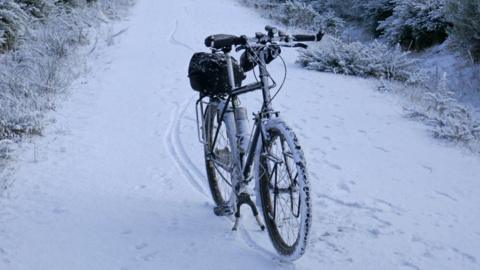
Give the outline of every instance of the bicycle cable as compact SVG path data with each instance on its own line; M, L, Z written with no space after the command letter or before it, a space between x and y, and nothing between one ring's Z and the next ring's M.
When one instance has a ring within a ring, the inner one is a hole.
M283 64L285 73L284 72L284 77L281 84L278 89L272 97L268 104L269 105L275 98L282 89L286 81L288 70L285 62L282 56L280 54L279 57L281 60Z

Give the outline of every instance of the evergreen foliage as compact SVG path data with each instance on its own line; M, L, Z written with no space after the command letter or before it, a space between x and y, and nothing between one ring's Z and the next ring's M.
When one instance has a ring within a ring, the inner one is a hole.
M453 26L449 30L455 40L460 44L468 49L472 57L476 62L480 61L480 0L464 0L460 1L456 0L447 0L447 18L451 21Z
M324 9L320 7L318 1L291 1L287 0L283 1L279 0L274 1L258 0L243 0L243 2L261 11L264 16L283 24L288 27L297 27L314 31L321 29L325 32L330 34L337 35L342 31L345 25L345 20L337 16L335 12L331 9Z
M391 44L395 44L400 43L404 48L420 50L442 42L447 38L447 34L446 30L448 25L444 13L445 0L394 0L395 5L392 15L380 23L377 29L383 33L382 36Z
M0 53L13 48L15 44L19 37L23 35L25 31L30 20L29 15L21 8L23 7L16 2L6 0L0 0Z

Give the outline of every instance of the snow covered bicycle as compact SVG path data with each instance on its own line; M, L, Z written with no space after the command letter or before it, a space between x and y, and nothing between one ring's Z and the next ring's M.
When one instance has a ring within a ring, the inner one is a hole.
M199 139L204 146L207 177L215 206L214 211L217 216L235 215L234 231L239 227L241 206L246 203L251 209L262 231L266 227L274 247L283 258L290 260L296 260L304 254L312 221L310 187L304 155L298 140L294 133L279 116L279 112L273 109L271 90L277 86L267 70L267 65L281 54L281 47L307 47L301 42L310 41L318 41L324 36L321 32L316 35L289 35L269 26L265 26L266 34L260 32L251 38L220 34L207 37L204 44L211 49L212 53L195 53L189 65L189 76L192 88L201 94L196 104L197 123ZM241 106L239 96L261 89L264 103L258 113L254 114L254 132L250 132L246 107ZM258 66L259 78L255 83L241 86L242 81L246 78L244 72L253 70ZM234 46L237 52L243 51L239 63L229 54ZM257 205L261 206L264 224L257 209ZM253 180L255 193L251 191L250 184ZM253 194L256 198L256 203L251 199Z

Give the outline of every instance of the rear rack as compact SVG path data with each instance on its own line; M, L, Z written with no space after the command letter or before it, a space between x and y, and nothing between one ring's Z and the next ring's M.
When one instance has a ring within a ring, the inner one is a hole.
M196 110L197 130L197 134L199 142L205 145L207 144L206 139L203 128L205 124L205 106L210 103L204 100L205 97L210 97L207 95L201 94L199 98L196 102ZM232 90L228 95L226 103L228 104L233 97L241 95L250 92L262 89L262 82L256 82ZM269 89L276 87L275 83L271 85L270 84ZM223 112L222 115L223 118Z
M208 105L208 102L202 100L207 96L203 95L202 94L198 100L197 99L196 106L197 134L199 142L206 146L207 143L205 137L204 130L203 128L205 124L205 116L204 105ZM200 120L201 117L201 122Z

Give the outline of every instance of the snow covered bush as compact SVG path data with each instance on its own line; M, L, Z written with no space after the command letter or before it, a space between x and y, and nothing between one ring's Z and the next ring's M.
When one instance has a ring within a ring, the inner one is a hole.
M0 0L0 53L13 48L16 41L25 31L29 22L29 16L22 8L19 4L13 1L9 0Z
M422 104L413 109L411 109L407 116L416 119L426 122L431 128L432 135L437 138L443 139L450 141L462 143L468 146L476 152L480 152L480 122L475 121L469 109L465 106L459 103L454 97L454 93L449 90L446 73L445 72L441 79L438 81L437 86L425 92L421 100Z
M330 9L325 9L320 12L311 4L319 1L290 1L292 0L280 1L252 0L243 0L247 5L252 6L261 11L262 15L268 18L283 24L288 27L296 27L317 32L319 30L335 35L339 34L345 26L345 21L336 15L334 11Z
M467 48L475 61L480 61L480 1L476 0L464 0L460 1L456 0L447 0L447 5L446 12L448 19L452 22L453 26L449 30L455 40L462 45Z
M360 18L365 24L377 37L381 35L382 31L379 28L380 23L388 18L393 15L393 11L396 4L391 0L357 0L358 9Z
M304 3L296 2L287 2L278 6L278 11L270 15L272 18L282 23L287 26L294 26L307 29L314 27L318 14L312 7Z
M391 47L382 43L375 41L369 44L358 42L347 43L335 38L331 38L322 43L322 46L301 51L297 62L307 69L366 77L375 77L390 80L396 80L409 83L416 83L422 80L422 72L418 70L416 61L412 58L408 57L408 53L402 51L397 47Z
M446 31L448 24L444 15L444 10L445 0L393 0L395 4L392 15L380 23L378 30L382 32L382 37L391 44L396 44L400 43L404 48L419 50L429 47L434 44L443 42L447 37Z
M89 1L85 0L69 1L47 0L22 0L8 1L0 0L0 34L4 33L1 45L3 52L0 56L0 148L4 148L7 142L14 141L26 135L40 134L42 126L41 120L43 114L47 111L55 108L54 100L57 93L64 91L81 72L85 56L79 53L79 47L89 44L91 40L100 34L94 31L107 20L120 14L116 11L124 10L131 5L132 0L105 0ZM0 153L9 153L4 149L0 149Z

